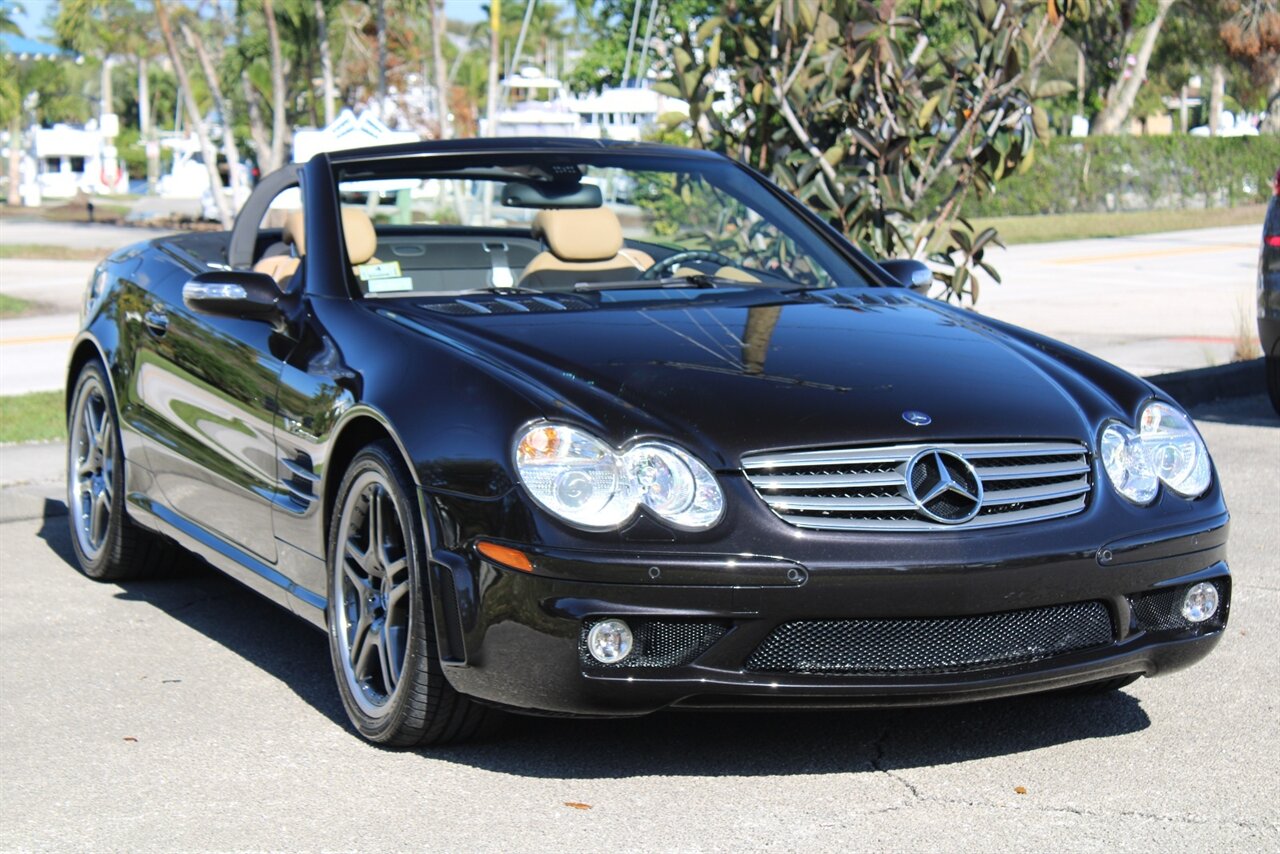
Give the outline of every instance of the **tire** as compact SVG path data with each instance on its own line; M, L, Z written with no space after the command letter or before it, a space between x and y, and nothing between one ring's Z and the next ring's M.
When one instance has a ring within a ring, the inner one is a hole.
M1276 413L1280 415L1280 355L1266 356L1265 365L1267 388L1271 403Z
M461 742L474 736L494 713L454 690L442 673L424 569L426 565L416 493L406 468L394 446L384 440L369 445L355 456L340 483L330 524L328 547L328 601L326 610L332 662L338 689L352 726L366 739L382 746L403 748Z
M149 577L168 572L175 564L177 549L157 534L139 527L127 517L124 503L126 462L121 441L116 407L104 366L94 359L83 367L74 384L68 415L67 504L72 546L81 572L89 578L103 582Z

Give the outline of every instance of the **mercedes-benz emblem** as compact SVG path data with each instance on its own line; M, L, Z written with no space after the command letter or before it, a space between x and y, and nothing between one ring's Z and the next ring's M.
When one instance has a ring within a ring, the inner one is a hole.
M932 419L927 413L916 410L907 410L902 413L903 419L914 426L926 426L931 423Z
M906 492L921 514L940 523L952 525L964 524L974 518L981 508L983 491L981 482L972 466L964 458L953 452L936 449L925 449L913 456L906 466Z

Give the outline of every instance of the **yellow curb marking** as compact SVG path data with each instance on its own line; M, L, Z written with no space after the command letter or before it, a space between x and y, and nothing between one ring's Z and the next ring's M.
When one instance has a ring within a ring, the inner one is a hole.
M1098 263L1120 260L1187 255L1225 251L1243 248L1256 248L1252 243L1228 243L1165 249L1135 251L1131 252L1070 258L1050 259L1043 263L1058 265L1074 265Z

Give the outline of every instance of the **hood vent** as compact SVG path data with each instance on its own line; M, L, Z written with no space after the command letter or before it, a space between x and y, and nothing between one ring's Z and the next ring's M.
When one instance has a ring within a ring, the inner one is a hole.
M908 298L894 294L858 293L850 293L839 290L811 290L806 293L814 298L835 306L857 308L857 309L909 305L912 301Z
M492 295L488 294L462 297L449 301L417 303L421 308L437 313L456 316L473 316L503 314L542 313L586 310L593 307L591 303L579 297L563 294L526 294L514 293L510 295Z

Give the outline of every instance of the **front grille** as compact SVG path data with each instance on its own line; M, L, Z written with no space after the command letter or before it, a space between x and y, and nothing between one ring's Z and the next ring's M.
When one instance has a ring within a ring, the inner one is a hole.
M1115 637L1109 609L1101 602L1088 602L969 617L926 619L807 621L782 624L750 656L746 669L754 671L821 674L944 673L1006 666L1110 644Z
M1084 510L1090 489L1089 451L1081 444L1065 442L1006 443L915 445L754 454L742 458L745 474L767 505L783 520L797 527L840 530L921 531L990 527L1038 521L1070 515ZM925 507L911 496L928 474L933 450L961 463L950 462L959 485L976 474L978 489L969 483L967 489L982 500L970 501L959 494L942 496ZM972 475L958 470L965 462L972 466Z
M580 663L585 667L614 669L644 667L649 668L682 666L690 663L714 644L728 630L724 623L695 621L641 620L626 618L634 637L633 652L623 661L606 665L592 657L587 648L587 637L590 630L600 619L587 620L583 624L579 640Z

